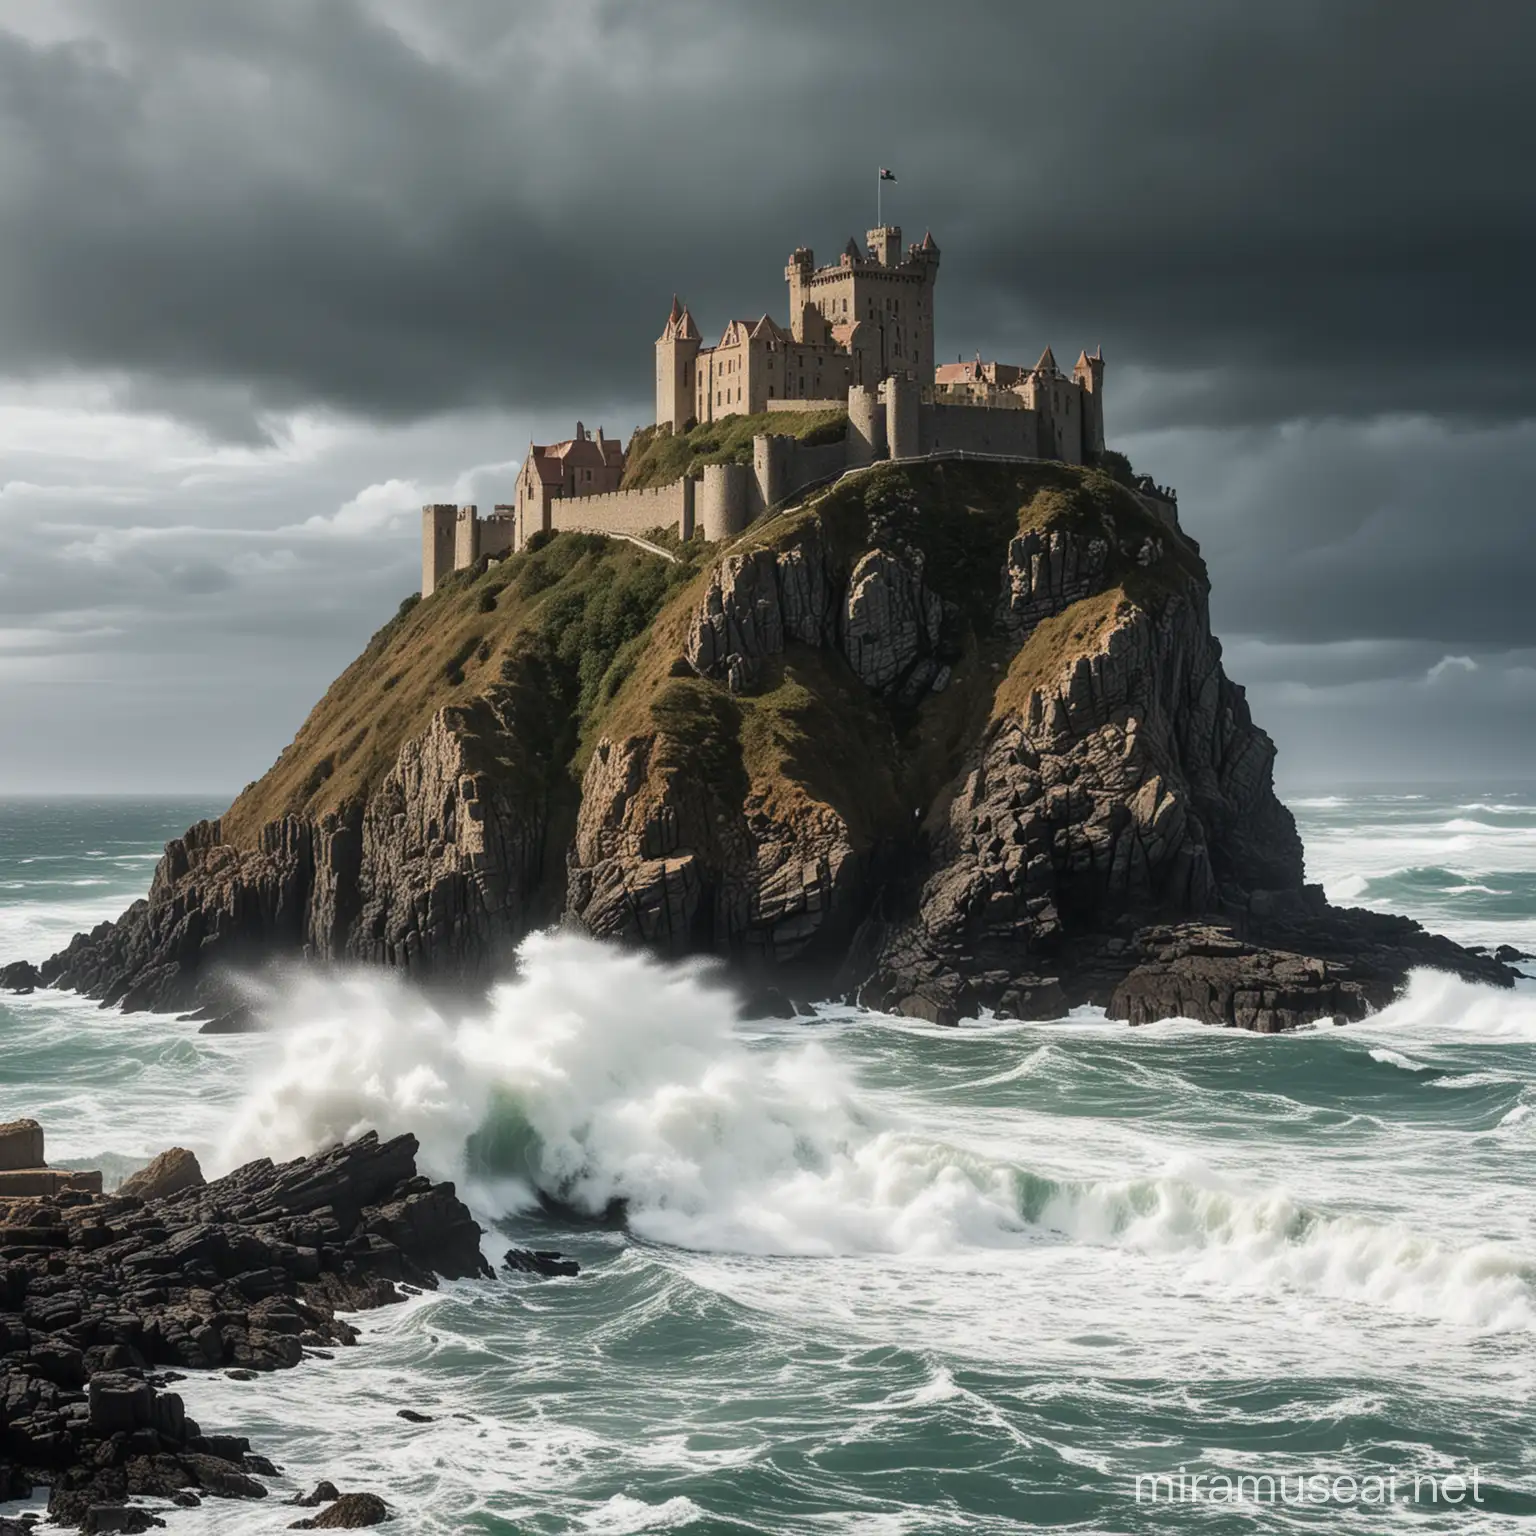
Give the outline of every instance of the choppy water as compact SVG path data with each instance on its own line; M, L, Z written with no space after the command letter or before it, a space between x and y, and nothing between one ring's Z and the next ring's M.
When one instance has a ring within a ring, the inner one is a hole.
M978 1023L952 1032L835 1008L813 1022L741 1025L710 978L560 941L532 944L521 976L468 1017L443 1017L378 975L282 984L283 1036L208 1039L169 1019L125 1018L47 994L0 1003L0 1118L31 1112L46 1121L53 1158L122 1172L176 1141L219 1170L260 1152L288 1155L365 1126L416 1131L431 1170L459 1179L496 1236L575 1252L586 1266L579 1280L464 1284L365 1320L366 1346L253 1384L195 1377L180 1388L204 1423L245 1431L301 1485L321 1477L386 1493L411 1532L1086 1532L1517 1528L1536 1511L1536 992L1494 993L1424 974L1401 1003L1363 1025L1260 1038L1175 1022L1133 1031L1087 1014L1050 1025ZM1468 941L1536 948L1536 799L1479 787L1298 802L1312 872L1337 899L1410 911ZM160 842L211 805L0 805L0 958L41 955L142 892ZM1328 1504L1137 1503L1136 1475L1186 1473L1398 1478L1393 1507ZM278 1531L292 1515L269 1502L172 1516L185 1533ZM536 1187L595 1212L625 1197L628 1227L553 1221L535 1213ZM1480 1503L1448 1513L1413 1475L1477 1469ZM418 1427L395 1417L405 1404L438 1416Z

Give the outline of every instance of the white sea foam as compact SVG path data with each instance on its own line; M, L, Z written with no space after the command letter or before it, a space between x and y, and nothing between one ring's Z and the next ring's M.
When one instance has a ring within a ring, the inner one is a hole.
M1369 1051L1369 1056L1376 1061L1397 1067L1403 1070L1415 1073L1431 1072L1437 1070L1433 1065L1417 1061L1386 1048L1374 1048Z
M1352 1032L1395 1044L1408 1040L1426 1043L1466 1044L1479 1041L1536 1043L1536 993L1523 990L1504 991L1464 981L1448 973L1424 970L1413 972L1403 995L1369 1020L1352 1027Z
M906 1118L883 1097L878 1110L821 1042L777 1037L752 1050L733 1032L731 997L698 968L669 966L569 936L539 936L523 945L519 978L496 988L485 1006L451 1019L379 974L299 984L284 1005L292 1022L276 1043L277 1054L234 1121L224 1160L291 1155L367 1129L417 1132L430 1171L470 1179L479 1198L514 1202L533 1189L594 1216L622 1201L631 1229L645 1238L695 1250L746 1254L931 1256L1065 1240L1186 1261L1191 1278L1216 1284L1315 1292L1490 1329L1533 1326L1530 1260L1496 1243L1466 1249L1405 1227L1308 1209L1287 1190L1217 1173L1198 1159L1178 1158L1151 1176L1048 1176L985 1147ZM1445 993L1446 977L1418 977L1391 1031L1471 1005L1510 1023L1510 998L1493 1005L1479 988Z

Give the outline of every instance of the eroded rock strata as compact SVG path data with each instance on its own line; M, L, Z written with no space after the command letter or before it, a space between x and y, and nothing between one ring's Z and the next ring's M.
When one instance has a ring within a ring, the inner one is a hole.
M416 1173L414 1137L382 1141L374 1134L293 1163L253 1162L212 1183L189 1184L181 1159L161 1166L156 1178L183 1187L161 1198L80 1193L0 1201L0 1500L26 1496L34 1483L50 1486L49 1515L60 1524L106 1530L146 1529L143 1513L117 1514L130 1495L174 1507L212 1498L262 1498L274 1469L243 1437L207 1431L187 1414L180 1394L167 1389L179 1372L224 1368L251 1375L296 1365L307 1353L355 1343L356 1330L337 1314L402 1300L399 1283L435 1289L439 1279L488 1275L477 1226L449 1184L434 1184Z
M755 986L852 995L871 1005L950 1023L983 1007L1029 1017L1092 1001L1135 1023L1176 1013L1264 1031L1362 1014L1389 999L1416 965L1507 986L1509 969L1398 919L1332 908L1304 878L1303 848L1272 786L1273 747L1225 672L1208 617L1208 579L1196 545L1108 475L1059 465L879 467L761 525L726 549L686 548L678 565L577 534L463 575L386 630L329 693L282 760L221 819L170 843L147 899L14 982L70 986L126 1007L222 1008L221 974L278 955L373 961L426 977L487 978L526 932L561 915L580 930L672 954L720 954Z

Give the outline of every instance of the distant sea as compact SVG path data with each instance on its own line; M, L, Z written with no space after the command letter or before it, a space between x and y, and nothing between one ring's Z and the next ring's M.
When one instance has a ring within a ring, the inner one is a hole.
M1051 1024L976 1022L948 1031L836 1006L800 1022L742 1024L707 967L663 967L564 937L526 944L521 972L481 1006L447 1017L379 973L268 979L280 1033L211 1039L170 1018L122 1015L50 993L0 1001L0 1115L42 1118L54 1160L120 1175L171 1143L192 1146L212 1173L257 1155L291 1156L367 1126L417 1132L429 1171L458 1179L501 1252L508 1240L574 1253L580 1278L463 1283L363 1319L364 1345L254 1383L196 1375L178 1387L204 1426L243 1432L285 1469L276 1498L172 1514L171 1531L238 1535L286 1528L277 1499L320 1478L383 1493L409 1533L930 1533L1526 1530L1536 1503L1536 991L1498 992L1420 973L1402 1000L1366 1023L1263 1038L1175 1021L1133 1031L1086 1010ZM1315 878L1339 901L1409 912L1463 941L1536 950L1536 794L1471 783L1293 799ZM219 807L208 802L0 801L0 960L44 955L144 893L162 841ZM593 1213L626 1199L628 1221L543 1216L538 1191ZM1258 1498L1228 1504L1220 1479L1242 1477Z

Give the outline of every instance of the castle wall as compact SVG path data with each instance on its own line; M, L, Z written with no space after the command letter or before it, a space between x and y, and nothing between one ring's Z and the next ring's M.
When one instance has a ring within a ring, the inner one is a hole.
M922 453L956 450L1030 458L1040 457L1037 413L1021 407L1001 408L976 405L923 403L919 409L919 435Z
M554 498L549 505L550 527L555 531L610 532L642 536L657 528L678 528L681 538L690 538L694 530L696 497L695 482L686 477L665 486L608 493L586 497Z
M515 507L505 504L497 504L494 513L479 523L478 550L480 554L497 557L503 556L517 547Z
M421 594L423 598L430 596L440 581L454 569L455 535L458 508L450 503L423 506Z
M734 536L744 530L749 519L749 483L753 477L747 466L738 464L707 464L704 468L697 495L698 522L705 538L713 542Z
M847 404L846 399L834 397L806 399L770 399L765 402L764 409L768 412L788 412L843 411Z

